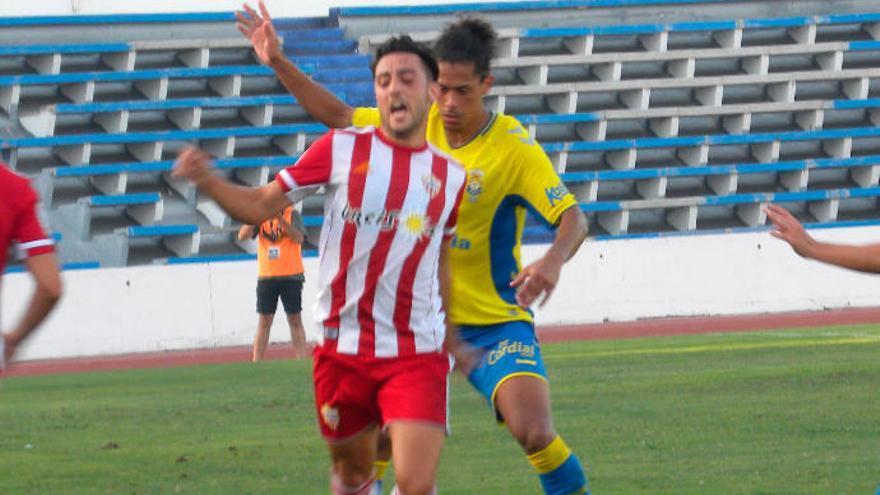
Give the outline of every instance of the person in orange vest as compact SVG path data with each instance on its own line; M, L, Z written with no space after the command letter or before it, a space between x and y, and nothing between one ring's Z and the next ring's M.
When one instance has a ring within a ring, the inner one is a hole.
M262 223L258 229L253 225L244 225L239 229L238 240L258 238L258 269L257 298L258 326L253 345L253 362L263 360L279 297L282 302L286 313L296 357L306 357L309 353L301 317L301 299L304 275L301 247L304 237L305 228L301 215L291 207L287 207L276 215Z

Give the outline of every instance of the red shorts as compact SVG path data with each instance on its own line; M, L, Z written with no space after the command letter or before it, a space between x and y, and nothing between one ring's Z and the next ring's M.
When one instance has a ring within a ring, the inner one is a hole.
M411 420L432 423L447 429L447 393L450 364L447 353L431 353L398 358L365 359L343 354L321 347L315 348L313 370L316 408L322 435L329 441L345 440L359 433L372 424L384 425L397 420Z

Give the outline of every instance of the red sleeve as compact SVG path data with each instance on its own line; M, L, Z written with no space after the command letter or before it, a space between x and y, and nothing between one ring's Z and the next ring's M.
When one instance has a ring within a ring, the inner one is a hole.
M444 237L449 237L453 236L457 225L458 212L467 180L463 180L460 186L452 209L445 225L444 232Z
M279 172L276 176L276 181L281 185L283 192L289 196L297 190L309 186L318 186L328 184L330 180L332 169L332 153L333 131L330 131L314 142L293 165Z
M12 238L17 242L19 251L23 256L30 257L54 251L53 242L45 233L38 219L36 212L37 199L36 195L30 187L26 185L22 189L20 205L21 205L13 224Z

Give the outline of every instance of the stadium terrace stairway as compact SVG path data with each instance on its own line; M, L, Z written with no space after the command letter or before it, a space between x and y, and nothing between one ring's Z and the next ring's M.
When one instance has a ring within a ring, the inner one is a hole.
M277 81L272 71L256 62L249 44L232 26L232 14L163 14L49 18L13 18L0 20L0 40L9 30L33 28L32 45L0 44L0 108L16 122L0 143L6 161L17 171L31 177L40 191L47 218L58 238L60 258L70 267L116 266L180 260L252 259L252 246L236 241L237 226L215 205L198 197L194 189L170 176L174 156L185 144L195 142L220 157L217 168L237 181L252 185L264 184L281 168L289 165L325 127L314 123ZM276 25L287 54L310 75L351 105L370 105L373 101L369 57L356 53L357 42L346 39L334 18L278 19ZM173 31L174 37L156 38L151 32ZM111 42L96 33L102 24ZM309 221L310 229L314 235L321 222Z
M645 0L621 1L574 0L569 3L459 4L454 11L480 11L499 25L499 51L492 63L495 83L487 99L488 108L516 116L524 124L523 139L537 139L590 220L591 235L600 240L765 229L764 205L780 202L813 227L880 224L880 12L862 11L859 1L852 2L853 11L831 12L829 5L808 1L816 16L792 15L783 8L778 13L748 1ZM237 226L219 207L170 174L175 155L188 143L195 143L217 156L217 172L241 184L262 185L295 160L327 128L314 122L267 68L256 62L248 43L233 28L231 13L0 19L0 107L10 123L0 134L0 151L13 169L34 179L50 225L58 238L61 261L71 268L157 263L195 263L253 258L252 245L236 241ZM416 39L432 41L449 6L336 9L326 18L275 20L286 53L308 74L353 107L374 103L369 56L390 33L377 19L403 19ZM311 250L323 221L321 195L303 202ZM532 218L526 226L526 242L548 242L554 232ZM7 41L26 27L36 33L27 46ZM662 13L663 22L647 22L650 7ZM702 19L696 19L683 7L699 5ZM586 22L582 8L595 9L596 19Z

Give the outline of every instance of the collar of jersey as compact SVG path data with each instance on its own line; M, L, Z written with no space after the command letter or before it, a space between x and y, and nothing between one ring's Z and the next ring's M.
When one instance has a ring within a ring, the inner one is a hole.
M376 134L381 141L390 146L397 149L409 151L414 152L420 152L426 150L428 145L427 140L423 145L419 147L411 147L399 144L394 142L387 137L378 126L376 129Z
M497 119L498 113L492 111L489 113L489 117L486 122L468 141L463 144L459 146L454 147L450 145L450 149L454 149L455 150L463 148L469 145L475 141L479 138L487 134L490 129Z

